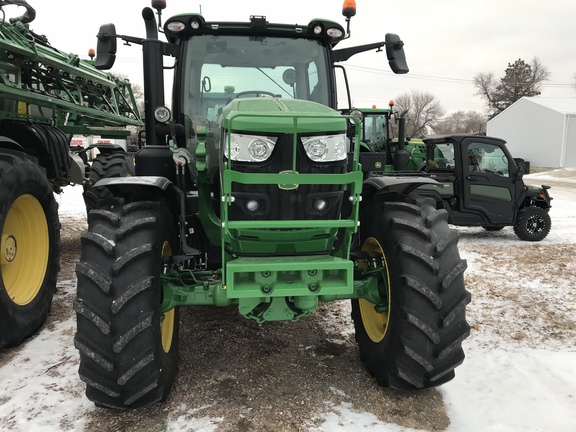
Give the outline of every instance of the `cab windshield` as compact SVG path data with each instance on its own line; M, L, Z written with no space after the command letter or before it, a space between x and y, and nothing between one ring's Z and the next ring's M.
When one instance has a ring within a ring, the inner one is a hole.
M190 118L195 126L206 126L212 128L218 124L222 108L235 98L244 97L270 97L311 100L330 106L332 97L328 90L330 77L325 48L319 41L303 39L291 39L275 37L227 36L202 35L193 37L188 40L184 60L185 75L182 82L183 98L182 102L183 114Z
M388 114L367 114L364 118L363 127L363 141L374 151L381 151L386 145L388 138Z

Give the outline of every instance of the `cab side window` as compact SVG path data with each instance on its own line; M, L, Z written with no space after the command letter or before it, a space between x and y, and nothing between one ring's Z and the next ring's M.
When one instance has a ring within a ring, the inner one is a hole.
M505 177L509 177L509 161L503 150L498 146L486 143L471 143L468 147L467 153L468 157L468 168L469 172L478 172L495 174L500 175Z
M454 170L455 166L455 156L454 147L452 143L444 143L442 144L436 144L434 147L432 156L433 158L428 160L427 163L429 169Z

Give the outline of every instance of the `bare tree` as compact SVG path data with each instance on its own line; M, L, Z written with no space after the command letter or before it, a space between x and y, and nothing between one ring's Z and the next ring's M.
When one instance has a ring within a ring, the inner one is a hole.
M407 110L406 118L406 136L411 138L416 137L423 137L429 133L439 121L441 117L445 114L445 110L435 96L429 93L415 90L409 93L404 93L395 98L395 111L400 112Z
M142 85L138 83L131 83L132 90L136 103L137 108L142 118L144 117L144 90Z
M496 96L496 89L498 82L493 72L487 73L478 73L474 78L474 85L477 89L476 94L487 101L488 107L492 107L497 103L495 102Z
M488 106L489 118L494 117L524 96L538 96L541 92L542 84L550 79L550 72L541 62L537 57L534 57L529 65L520 58L513 63L509 63L504 76L499 80L496 79L493 73L479 73L474 78L474 85L477 90L476 94L486 100Z
M434 132L438 134L469 133L486 133L486 128L487 120L486 116L476 111L458 111L451 114L437 124L434 128Z

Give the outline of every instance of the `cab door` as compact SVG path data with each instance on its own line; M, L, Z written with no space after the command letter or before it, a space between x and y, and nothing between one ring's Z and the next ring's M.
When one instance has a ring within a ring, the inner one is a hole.
M512 160L500 143L483 140L479 137L463 140L461 149L463 180L463 211L475 213L491 224L511 224L514 217L514 208L515 182L512 176Z

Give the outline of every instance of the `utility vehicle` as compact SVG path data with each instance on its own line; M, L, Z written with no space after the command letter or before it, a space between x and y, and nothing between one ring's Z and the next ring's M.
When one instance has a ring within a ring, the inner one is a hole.
M389 109L368 108L354 110L353 115L361 121L362 129L360 145L366 155L361 154L361 161L366 161L363 165L372 167L376 175L404 176L409 175L423 176L427 175L438 181L440 185L422 185L414 191L434 198L438 208L447 209L450 224L458 226L480 226L490 231L500 230L506 226L512 226L519 239L529 241L540 241L547 236L551 228L550 208L552 199L548 192L549 186L539 186L525 185L523 175L530 172L530 162L512 157L504 140L479 134L459 134L430 136L426 138L404 140L404 113L394 113L392 102ZM398 122L398 138L392 138L391 127L394 120Z

